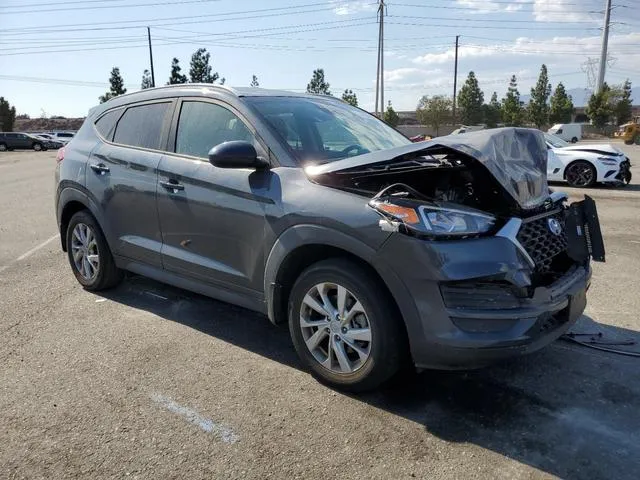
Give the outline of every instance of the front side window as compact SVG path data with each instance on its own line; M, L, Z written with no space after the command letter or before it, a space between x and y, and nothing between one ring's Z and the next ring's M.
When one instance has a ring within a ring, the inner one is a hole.
M211 103L194 101L187 101L182 103L177 130L175 149L176 153L203 158L208 158L209 151L216 145L229 141L245 141L255 144L253 135L239 118L231 111L219 105Z
M246 97L245 101L251 105L287 146L300 163L325 163L345 158L411 144L410 140L377 118L359 109L335 100L304 97Z
M133 146L151 149L162 149L160 145L164 120L170 103L155 103L128 108L117 123L113 141L116 143Z

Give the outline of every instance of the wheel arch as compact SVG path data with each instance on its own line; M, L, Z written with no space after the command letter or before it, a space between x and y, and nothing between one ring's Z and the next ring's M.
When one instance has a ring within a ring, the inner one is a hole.
M284 232L275 242L268 256L265 271L264 287L267 312L270 321L275 324L285 323L287 319L288 302L293 284L303 270L316 262L329 258L346 258L358 264L372 275L386 292L405 324L408 306L399 301L396 291L402 283L389 272L381 272L377 266L375 249L349 235L326 227L314 225L297 225Z
M62 189L58 199L58 205L57 212L61 244L63 251L67 252L66 241L66 231L70 220L74 214L82 210L88 210L96 220L105 235L109 244L109 238L105 229L104 219L97 207L88 194L78 189L71 187L67 187Z
M597 165L595 165L593 161L591 161L586 158L584 158L580 157L580 158L573 159L569 162L568 162L564 168L563 175L563 179L566 180L566 178L567 172L572 165L576 163L581 162L587 163L595 170L596 176L596 181L599 174L598 170Z

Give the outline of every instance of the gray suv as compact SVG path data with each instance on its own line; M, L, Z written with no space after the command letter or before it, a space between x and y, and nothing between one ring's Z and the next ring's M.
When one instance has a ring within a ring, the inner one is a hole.
M287 322L298 356L317 378L335 387L356 391L378 387L409 362L419 368L470 369L539 349L563 334L584 310L591 275L590 258L604 260L604 248L592 199L567 205L567 196L549 191L546 180L546 148L541 132L527 129L497 129L414 143L370 114L332 97L192 84L151 89L120 96L92 109L74 139L58 153L56 209L62 244L77 280L89 291L116 286L126 270L263 313L275 324Z

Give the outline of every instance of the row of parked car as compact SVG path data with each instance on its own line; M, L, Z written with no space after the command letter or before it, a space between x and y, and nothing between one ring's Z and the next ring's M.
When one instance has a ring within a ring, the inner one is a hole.
M64 146L74 137L75 133L71 132L26 133L18 132L0 132L0 151L9 151L19 149L28 149L38 151L44 151L50 149L57 149Z

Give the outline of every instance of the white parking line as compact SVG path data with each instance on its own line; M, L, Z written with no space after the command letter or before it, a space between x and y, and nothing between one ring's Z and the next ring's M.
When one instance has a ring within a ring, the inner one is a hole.
M39 250L46 246L55 239L59 237L59 234L56 234L51 237L45 241L33 248L18 257L8 265L0 266L0 273L8 269L11 264L17 262L21 261L27 258Z
M196 411L180 405L171 399L158 393L151 394L152 400L171 412L180 415L189 422L197 426L207 433L211 433L219 437L224 443L234 443L238 441L238 436L228 427L214 422L202 416Z
M59 234L56 234L51 237L45 241L28 251L23 254L16 259L16 261L21 261L30 256L34 253L43 248L48 244L55 239L59 237Z

